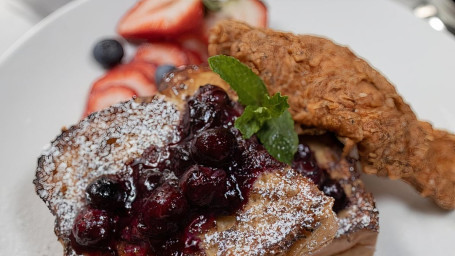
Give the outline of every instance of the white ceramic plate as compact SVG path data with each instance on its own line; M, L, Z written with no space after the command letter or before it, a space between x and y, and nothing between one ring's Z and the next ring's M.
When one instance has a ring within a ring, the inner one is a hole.
M92 45L102 37L115 35L115 25L119 18L135 0L83 0L73 2L58 11L37 26L0 59L0 173L0 255L62 255L62 249L53 233L53 218L41 200L35 195L32 183L37 158L43 146L55 137L62 126L68 126L77 122L82 112L89 86L102 71L91 58ZM270 27L301 33L319 34L331 38L339 43L347 45L381 71L396 85L399 91L417 112L420 118L432 121L436 126L455 131L455 92L454 83L455 41L453 37L433 30L424 22L412 16L410 11L388 0L359 0L331 1L327 0L285 1L270 1ZM381 232L379 237L376 255L453 255L455 248L455 213L442 211L430 201L419 197L413 190L403 183L384 180L373 177L365 177L367 187L374 192L380 212Z

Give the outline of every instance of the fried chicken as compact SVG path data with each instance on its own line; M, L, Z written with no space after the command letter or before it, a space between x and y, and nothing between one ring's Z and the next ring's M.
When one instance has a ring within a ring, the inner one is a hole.
M233 56L246 64L263 79L271 94L279 92L289 97L290 110L296 123L305 127L315 128L333 132L343 139L346 150L357 144L364 173L388 177L392 179L401 179L415 187L422 195L431 197L442 209L455 209L455 135L433 128L429 123L418 120L409 105L404 102L391 83L365 61L354 55L348 48L337 45L329 40L313 36L292 34L266 29L254 28L242 23L233 21L223 21L213 28L209 38L209 55L223 54Z

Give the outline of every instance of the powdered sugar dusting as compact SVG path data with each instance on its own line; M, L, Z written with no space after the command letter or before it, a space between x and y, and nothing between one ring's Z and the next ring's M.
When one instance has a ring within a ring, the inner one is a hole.
M57 235L61 238L68 238L71 231L74 219L79 209L85 204L84 193L87 186L93 179L102 175L118 173L123 170L126 161L139 157L150 145L162 146L169 143L174 143L180 140L177 127L180 121L180 113L172 103L167 102L161 97L155 97L147 102L137 102L133 100L119 104L89 116L77 125L64 132L44 150L40 158L35 182L39 196L44 200L54 215L58 216L55 229Z
M84 190L93 179L102 175L123 172L125 163L140 156L151 145L161 148L166 144L179 142L180 138L178 130L181 114L173 103L158 96L146 102L129 101L115 106L90 116L61 135L45 149L40 159L35 182L38 194L43 198L54 215L58 216L55 229L58 236L67 245L75 217L80 208L85 205ZM217 220L218 229L206 232L201 238L208 255L272 255L286 252L296 241L307 240L305 244L309 252L322 244L309 235L316 229L328 228L321 225L324 220L334 215L331 209L333 199L326 196L305 178L288 167L263 174L259 177L249 195L249 203L227 223L222 219ZM337 237L366 228L377 230L377 212L373 200L358 182L350 162L341 161L347 165L336 164L336 168L352 173L339 181L344 186L349 186L350 206L339 216ZM173 172L165 173L168 180L177 180ZM69 246L65 246L67 255L76 255ZM160 155L165 155L170 152L162 151Z
M340 173L342 171L349 174L344 177L339 179L340 184L344 187L349 200L349 204L345 210L341 211L338 215L339 218L338 223L339 226L336 237L337 238L354 233L360 230L364 230L379 231L379 221L378 217L379 213L376 207L372 194L366 191L363 184L359 178L359 175L356 169L360 168L357 161L349 162L343 159L331 168L330 172Z
M356 194L350 198L351 202L351 206L345 211L342 217L340 217L338 222L339 226L336 237L340 237L346 234L352 233L358 230L362 230L366 229L376 231L378 231L379 226L378 215L378 211L374 204L374 201L370 195L363 191L360 194L360 191L352 191Z
M233 223L229 224L221 218L217 220L217 228L209 231L202 236L202 243L208 255L274 255L286 251L299 239L305 238L305 235L321 225L322 220L334 214L331 210L332 198L327 197L310 182L291 169L284 169L262 174L254 184L249 196L249 201L242 210L238 212ZM316 246L320 243L308 241L308 246Z
M315 154L318 165L322 168L326 169L331 178L337 180L343 188L346 194L348 200L348 204L343 210L338 213L338 229L336 237L343 239L352 234L360 230L366 230L376 232L379 230L379 225L378 212L372 194L367 192L362 181L359 179L359 172L361 168L358 158L357 150L355 147L349 157L343 157L340 145L329 135L323 135L325 136L307 138L307 142L310 148Z

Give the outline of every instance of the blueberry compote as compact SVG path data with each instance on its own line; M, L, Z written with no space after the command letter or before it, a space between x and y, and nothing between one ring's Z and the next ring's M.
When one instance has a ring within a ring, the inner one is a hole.
M284 166L271 157L255 138L245 140L233 125L235 120L242 112L242 107L235 102L231 101L224 90L215 86L207 85L200 88L194 96L189 99L179 130L181 141L161 147L152 146L146 150L142 156L127 163L119 175L99 177L86 187L86 207L79 212L75 220L71 237L72 245L76 252L91 255L187 255L199 251L198 234L214 225L215 217L233 213L245 204L248 192L257 175L264 171Z
M313 153L310 149L305 143L305 140L303 136L299 137L300 142L298 146L298 150L295 155L292 165L293 169L297 170L299 173L313 181L318 187L322 191L328 196L334 197L335 201L333 206L333 210L337 213L346 207L348 200L346 195L344 191L339 182L335 180L330 178L327 172L318 166Z
M246 203L247 195L257 176L262 172L285 166L273 158L255 138L243 139L239 131L233 127L234 121L242 112L242 107L231 100L223 89L212 85L204 85L188 101L179 130L181 141L161 147L152 146L146 150L140 158L132 160L126 164L120 174L100 177L86 187L86 206L77 214L70 239L76 253L90 255L155 255L159 256L190 255L199 251L199 233L215 225L216 216L233 214ZM308 148L302 144L296 156L294 166L297 170L311 179L331 195L338 196L337 191L343 191L336 183L329 185L326 175L317 166Z

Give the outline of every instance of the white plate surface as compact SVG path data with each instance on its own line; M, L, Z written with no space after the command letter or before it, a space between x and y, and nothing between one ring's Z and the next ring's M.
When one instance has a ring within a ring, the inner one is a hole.
M37 158L43 146L55 137L62 126L68 126L77 122L82 112L88 90L92 81L103 72L91 58L91 50L94 43L104 36L115 36L115 25L119 18L135 0L78 0L59 10L37 26L0 59L0 255L62 255L62 249L53 233L53 218L41 200L35 195L32 183ZM268 1L270 8L270 27L296 32L322 35L348 46L387 76L416 111L419 117L430 121L439 127L455 131L455 41L452 36L434 31L424 22L412 16L410 11L388 0L350 0L340 1L318 0L294 1ZM404 183L364 176L367 186L375 195L380 213L381 232L379 237L376 255L455 255L455 212L442 211L430 201L422 198Z

